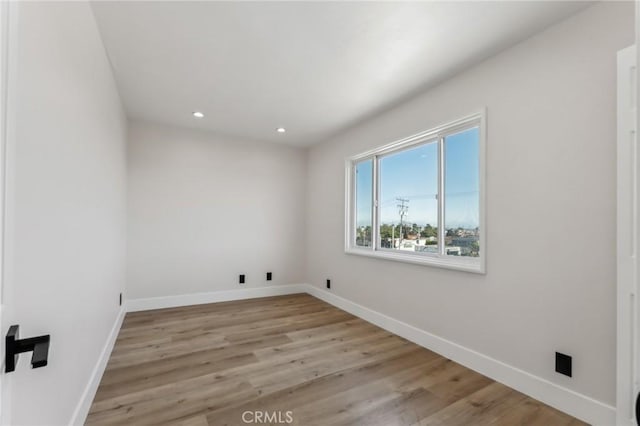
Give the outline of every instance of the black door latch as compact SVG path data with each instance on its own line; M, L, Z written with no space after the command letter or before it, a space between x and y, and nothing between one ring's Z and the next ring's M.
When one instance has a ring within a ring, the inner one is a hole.
M33 351L31 362L33 368L43 367L47 365L49 344L50 340L50 335L45 335L24 339L19 339L19 325L11 325L5 339L5 348L6 352L5 363L5 369L6 373L14 371L17 360L20 353Z

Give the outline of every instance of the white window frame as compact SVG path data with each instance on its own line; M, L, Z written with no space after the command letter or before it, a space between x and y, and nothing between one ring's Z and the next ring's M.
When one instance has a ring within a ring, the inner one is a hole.
M486 108L478 112L369 151L347 158L345 164L345 253L379 258L482 274L486 273L486 254L487 250L485 202L486 194L485 176L486 154ZM381 248L379 238L379 213L378 203L380 190L378 171L379 161L381 157L408 149L428 142L433 141L438 144L439 179L438 186L438 208L438 237L439 253L417 253ZM445 255L444 240L445 233L444 220L445 203L444 190L445 162L445 146L444 141L446 137L475 126L479 128L479 235L480 253L479 258ZM373 177L372 242L371 247L356 246L356 215L355 164L368 159L372 160Z

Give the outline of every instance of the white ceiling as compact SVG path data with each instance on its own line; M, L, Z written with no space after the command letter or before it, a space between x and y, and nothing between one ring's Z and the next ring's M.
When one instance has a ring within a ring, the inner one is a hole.
M588 6L582 2L190 2L179 1L126 2L93 2L94 12L115 72L120 92L128 114L132 118L203 129L234 137L304 146L320 141L341 130L396 103ZM204 111L205 119L194 119L191 112ZM284 135L274 130L281 126L288 130Z

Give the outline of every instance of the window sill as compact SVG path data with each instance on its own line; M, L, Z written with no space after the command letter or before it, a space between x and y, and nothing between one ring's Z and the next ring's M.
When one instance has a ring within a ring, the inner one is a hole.
M479 274L486 274L483 259L479 258L469 258L450 256L445 257L438 255L424 255L392 251L355 248L348 248L344 250L346 254L363 256L401 262L448 269Z

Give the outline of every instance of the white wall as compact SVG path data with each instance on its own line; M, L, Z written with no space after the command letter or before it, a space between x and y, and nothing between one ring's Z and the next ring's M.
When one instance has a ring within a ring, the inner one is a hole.
M239 141L193 130L168 127L146 123L134 122L130 124L128 156L128 275L127 299L135 299L304 282L306 214L305 196L306 184L306 151L287 146ZM238 274L246 274L246 285L238 285ZM265 272L273 272L273 281L266 282Z
M14 3L11 7L18 7L17 84L9 87L15 121L10 122L12 136L9 141L8 214L9 226L7 274L5 300L12 312L10 322L19 324L22 337L51 333L51 342L48 367L30 370L30 353L21 356L15 372L3 376L11 385L11 425L61 425L69 423L119 311L118 296L125 284L126 212L126 121L112 75L90 7L87 3L70 2L66 3Z
M634 42L633 2L598 4L463 73L433 89L310 150L308 194L308 278L314 286L324 287L325 278L331 278L333 293L608 404L615 402L615 285L616 103L616 51ZM487 275L479 275L344 254L344 158L474 112L485 105L488 109L487 205ZM574 378L569 378L553 372L555 350L574 356Z

